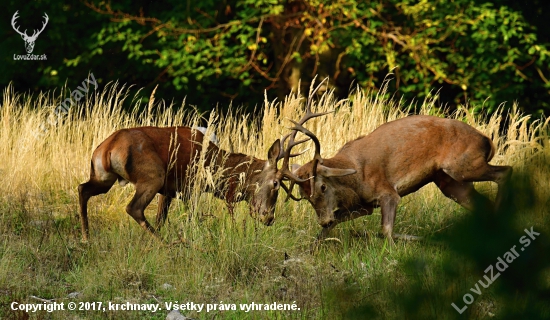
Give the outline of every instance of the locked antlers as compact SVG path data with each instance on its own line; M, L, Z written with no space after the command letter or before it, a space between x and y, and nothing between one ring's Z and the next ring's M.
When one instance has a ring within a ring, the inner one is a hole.
M313 173L310 179L312 193L314 189L314 179L318 163L322 163L322 159L320 155L320 145L319 141L315 135L304 127L303 124L310 119L332 113L332 111L319 113L312 113L310 104L308 103L306 110L306 114L297 122L293 120L289 120L296 125L290 129L294 131L286 135L281 141L281 146L283 146L285 141L289 139L286 149L280 154L278 159L283 158L283 162L280 171L284 178L290 181L290 186L287 188L282 182L281 185L287 193L287 197L285 201L291 198L297 201L302 200L292 195L292 190L296 182L304 182L309 179L302 179L296 176L289 168L289 158L302 154L304 151L298 154L291 154L291 149L295 146L311 139L315 145L315 153L313 167ZM302 132L310 138L297 141L295 141L295 137L298 131Z
M320 143L317 137L310 131L304 127L300 124L292 120L289 120L296 125L290 130L299 131L308 136L314 143L315 147L315 151L312 165L312 169L310 177L310 182L311 198L314 194L315 188L314 189L315 180L317 169L318 164L322 164L323 160L320 154L320 150L321 148ZM291 187L293 187L294 182L291 182ZM300 180L295 182L301 182ZM292 188L289 190L292 191Z

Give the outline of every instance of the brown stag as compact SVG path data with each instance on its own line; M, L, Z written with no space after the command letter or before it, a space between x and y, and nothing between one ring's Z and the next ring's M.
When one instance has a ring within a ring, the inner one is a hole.
M159 196L158 209L156 217L157 229L165 222L170 204L176 193L180 192L193 183L194 177L189 168L197 164L202 150L203 133L188 127L139 127L116 131L98 146L92 154L90 180L78 186L82 234L83 240L87 241L89 234L87 211L87 204L90 197L108 192L117 180L123 185L129 182L135 186L136 191L133 198L126 208L127 213L141 226L155 236L156 231L145 218L144 211L158 192ZM204 167L210 166L215 171L222 170L221 184L213 190L204 190L213 192L215 196L223 199L229 204L244 200L250 203L252 217L256 212L260 220L267 226L273 223L275 206L281 181L284 177L298 179L288 170L277 170L278 159L284 158L288 168L288 158L298 154L283 154L281 142L278 138L268 150L268 160L262 160L244 154L227 152L210 142L204 160Z
M472 127L460 121L429 116L415 115L386 123L367 135L346 143L332 158L323 159L320 155L320 143L315 135L298 123L292 128L294 132L300 131L311 138L315 144L315 155L313 160L302 166L294 165L292 172L301 179L293 181L288 195L296 200L291 194L294 182L298 183L301 196L309 201L315 209L319 223L323 228L317 240L322 240L335 225L341 222L372 214L374 208L380 207L382 218L382 234L388 238L398 238L402 236L393 233L393 229L397 206L401 198L432 182L448 197L467 209L472 210L475 204L482 204L487 210L493 210L493 203L474 190L473 182L492 181L498 183L498 192L496 198L497 208L503 197L503 187L512 172L512 166L495 166L488 163L495 154L495 147L490 139Z

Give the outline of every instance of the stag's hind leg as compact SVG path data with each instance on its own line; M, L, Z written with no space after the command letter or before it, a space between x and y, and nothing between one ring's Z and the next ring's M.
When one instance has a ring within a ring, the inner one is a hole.
M495 208L500 208L503 200L506 196L506 191L508 187L508 183L512 174L513 170L512 166L496 166L488 165L489 169L486 174L489 179L487 180L496 182L498 184L498 188L497 195L495 199Z
M173 199L172 197L161 194L159 194L158 203L158 209L156 219L156 227L157 231L159 231L166 221L168 212L171 202Z
M156 236L155 230L146 219L144 213L145 208L148 206L162 187L164 183L164 177L161 177L143 182L135 183L136 191L133 198L126 208L127 213L143 228L149 232L153 235Z
M78 189L79 193L80 216L81 220L81 225L82 237L83 241L88 241L89 233L89 229L87 213L87 204L90 198L97 195L107 193L110 189L116 180L116 177L111 177L113 178L106 181L96 181L92 179L85 183L79 185Z
M447 191L455 197L467 197L471 200L474 196L478 199L482 199L480 194L473 188L472 182L492 181L498 184L498 191L496 196L494 209L499 208L505 195L506 185L512 173L512 167L508 166L493 166L484 161L478 161L473 166L465 167L453 170L443 169L447 176L454 181L450 181L443 176L442 179L443 186L439 186L445 195ZM465 208L472 209L470 204L470 207L463 205Z
M493 209L493 203L484 196L475 190L472 182L460 182L454 179L450 176L442 172L441 172L435 180L434 182L445 196L453 200L465 208L471 211L475 209L476 204L485 210L492 211Z

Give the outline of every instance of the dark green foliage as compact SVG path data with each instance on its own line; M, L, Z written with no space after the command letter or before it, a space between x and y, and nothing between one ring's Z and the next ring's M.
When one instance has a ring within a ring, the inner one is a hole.
M395 73L397 94L410 101L437 91L443 104L469 103L472 108L491 112L502 103L508 108L517 100L526 113L548 113L550 109L550 39L543 12L548 6L545 1L532 0L520 3L506 0L405 1L313 0L285 1L274 0L172 1L118 1L114 3L95 1L63 2L47 0L24 5L10 0L0 16L3 26L0 54L1 64L0 83L6 85L13 80L17 90L46 90L60 87L67 81L69 88L74 88L91 72L104 84L110 81L119 81L145 88L142 96L146 98L158 83L157 97L178 102L185 100L201 110L210 110L218 103L226 107L230 101L251 108L263 102L263 94L266 89L270 98L283 97L292 89L298 89L298 79L302 79L302 90L306 90L314 75L331 77L331 86L342 96L346 96L352 83L373 88L381 85L383 77L390 71ZM40 28L43 11L50 15L50 22L37 41L34 53L48 55L48 61L13 61L13 55L25 53L22 39L8 24L16 10L20 11L19 25L24 29Z
M548 319L550 315L550 286L548 279L550 240L549 215L541 209L543 204L536 200L533 175L529 174L516 174L508 187L514 193L507 197L500 210L493 216L485 212L475 212L466 214L461 218L453 219L451 227L424 242L422 246L433 247L432 252L441 250L448 252L442 261L435 261L434 256L424 254L415 256L400 262L406 275L400 282L408 289L394 290L392 299L383 304L378 301L361 303L347 307L345 319L385 318L383 316L397 314L399 319L438 319L485 318L495 316L499 319ZM499 272L497 263L512 247L520 255ZM331 306L338 305L345 308L353 296L346 296L340 288L336 288L338 299L333 299ZM394 284L382 277L376 286L384 290ZM468 306L463 300L464 294L471 294L475 300ZM525 229L539 233L534 240L527 235ZM495 280L485 289L478 281L488 284L487 278ZM452 302L460 309L467 307L461 314L452 307ZM479 288L480 294L475 293ZM528 244L525 238L530 240Z

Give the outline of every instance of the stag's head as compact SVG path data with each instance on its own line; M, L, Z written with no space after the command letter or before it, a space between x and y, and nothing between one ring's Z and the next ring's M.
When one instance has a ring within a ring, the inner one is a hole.
M295 170L294 172L300 179L308 181L297 183L299 187L300 196L304 199L308 200L315 209L319 224L325 228L329 228L335 224L343 213L349 211L357 200L356 192L344 177L357 173L355 169L343 168L336 168L337 162L331 167L318 164L314 174L313 175L314 160L302 166L293 166Z
M272 225L274 221L275 207L281 183L281 179L278 174L277 163L281 148L279 139L277 139L270 148L268 152L268 158L263 167L252 174L245 193L250 196L248 200L251 209L250 212L251 216L258 219L264 224L268 226Z
M247 190L246 194L250 195L248 200L251 208L251 216L256 215L265 225L270 226L274 222L275 207L278 196L278 191L282 188L289 192L282 180L301 181L289 168L289 159L301 155L305 150L298 153L292 154L291 149L295 146L309 140L309 138L298 141L294 140L296 132L284 136L281 140L277 139L270 148L268 152L268 158L263 168L250 177L249 188L254 190ZM318 117L328 113L312 113L308 107L308 112L297 124L301 125L311 118ZM278 168L278 160L284 159L281 168ZM285 150L285 142L287 143Z
M22 38L25 42L25 46L27 53L32 53L37 38L41 33L43 31L49 20L48 14L44 13L44 17L42 17L46 20L44 21L41 29L39 30L33 30L33 34L30 36L27 35L26 30L26 28L24 32L20 32L17 26L16 25L16 21L18 17L18 11L15 11L17 12L13 15L11 23L14 30L21 35Z
M291 185L287 193L289 198L296 200L306 199L311 203L316 212L319 224L325 228L329 228L337 223L339 215L344 212L350 210L357 201L357 196L353 179L348 179L347 176L355 174L356 170L351 168L354 166L343 159L328 159L328 161L321 158L320 153L320 144L318 138L301 124L293 121L295 123L294 134L299 131L311 138L315 145L315 154L313 160L301 166L297 165L293 165L292 172L295 178L290 178ZM292 188L294 184L298 184L301 197L300 199L296 198L292 195Z

